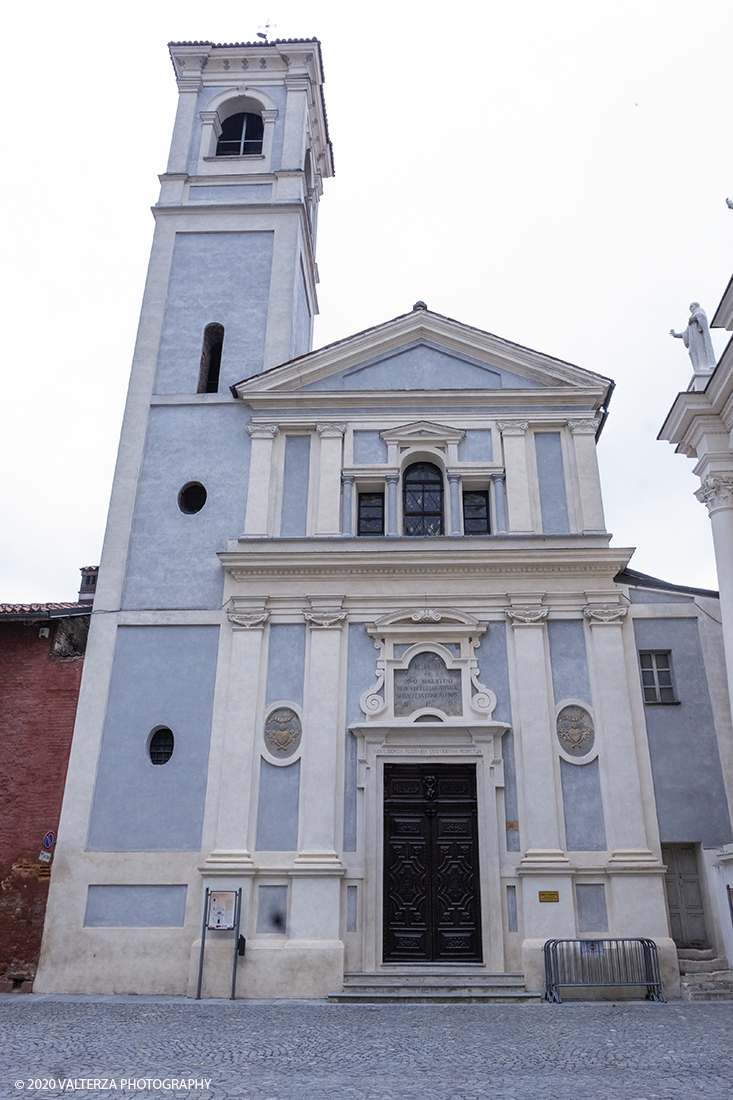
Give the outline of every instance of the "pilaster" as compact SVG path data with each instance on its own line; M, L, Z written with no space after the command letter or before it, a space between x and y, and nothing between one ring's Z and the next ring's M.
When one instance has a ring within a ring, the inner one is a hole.
M729 696L733 701L733 468L729 464L729 469L706 472L701 478L701 488L695 492L696 499L707 507L711 524L720 596L722 627L726 662Z
M248 424L246 429L252 440L244 535L255 537L263 537L268 535L270 492L270 485L272 470L272 451L274 438L278 431L278 426L274 424Z
M508 512L508 529L512 534L531 533L533 529L531 503L529 491L529 478L526 435L528 430L528 422L521 420L496 422L502 436L506 474L506 508Z
M580 502L582 531L586 534L605 533L605 521L595 442L599 421L595 419L579 419L568 422L574 446Z
M591 603L584 608L584 615L590 626L591 644L595 666L598 671L597 681L596 731L602 731L602 750L611 798L604 807L609 835L609 845L613 850L609 861L611 865L656 862L648 846L643 813L642 794L624 648L623 625L628 610L610 600Z
M346 424L317 424L316 428L320 442L320 452L316 528L316 535L336 535L340 533L342 447L343 436L346 430Z

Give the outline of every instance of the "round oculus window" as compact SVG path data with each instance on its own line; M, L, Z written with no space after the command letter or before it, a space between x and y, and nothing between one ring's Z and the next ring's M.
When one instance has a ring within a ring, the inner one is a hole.
M149 745L149 753L152 764L157 765L163 765L169 761L174 751L174 736L172 730L166 727L161 727L152 734Z
M183 513L190 515L198 513L205 505L207 498L207 492L205 488L201 483L195 482L191 482L184 486L180 491L178 497L178 506Z

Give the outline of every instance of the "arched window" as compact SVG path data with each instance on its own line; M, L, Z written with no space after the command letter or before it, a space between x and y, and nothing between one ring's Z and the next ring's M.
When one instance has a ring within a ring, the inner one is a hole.
M216 156L237 156L262 153L264 126L262 117L258 114L246 112L234 114L225 119L222 124L222 129L217 143Z
M197 393L218 393L218 388L223 342L225 330L221 324L213 323L205 327L200 367L199 383Z
M441 471L436 465L426 462L420 462L407 467L403 480L403 504L404 534L410 536L431 536L443 534L443 479Z

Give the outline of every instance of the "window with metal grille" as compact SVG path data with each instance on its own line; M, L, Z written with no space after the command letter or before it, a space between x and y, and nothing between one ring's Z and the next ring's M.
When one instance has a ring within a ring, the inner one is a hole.
M172 730L166 727L161 727L152 734L149 745L149 754L152 764L157 765L162 765L168 762L173 754L174 746L174 736Z
M443 478L440 469L432 463L420 462L412 465L406 469L403 480L403 515L405 536L431 536L443 534Z
M371 535L384 535L384 493L359 493L358 498L358 535L362 536Z
M224 326L218 323L213 323L206 326L204 332L198 388L197 393L218 393L218 388L224 335L225 331Z
M640 662L644 699L646 703L677 703L672 677L671 656L669 651L646 651L640 653Z
M221 133L217 143L216 156L237 156L262 153L264 126L262 116L252 113L239 113L230 116L223 121Z
M463 499L464 535L485 535L490 534L489 492L485 491L463 491Z

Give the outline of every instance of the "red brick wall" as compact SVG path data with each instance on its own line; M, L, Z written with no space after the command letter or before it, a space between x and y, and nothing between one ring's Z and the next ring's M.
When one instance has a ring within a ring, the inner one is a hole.
M84 657L60 659L52 653L58 622L26 624L0 621L0 991L30 987L19 982L33 980L39 955L51 867L38 861L45 833L57 830L60 813ZM50 625L50 638L38 637L41 626Z

